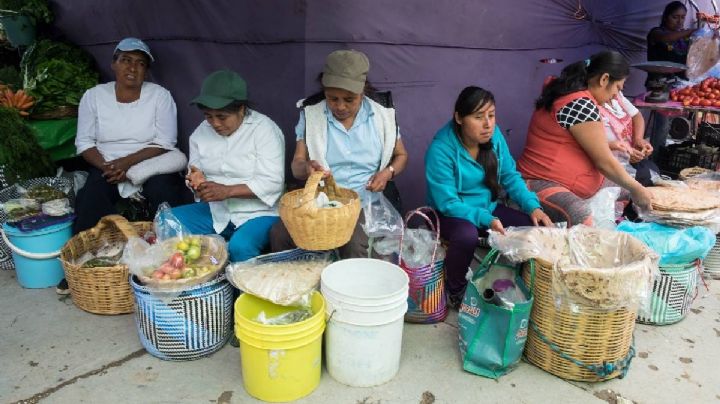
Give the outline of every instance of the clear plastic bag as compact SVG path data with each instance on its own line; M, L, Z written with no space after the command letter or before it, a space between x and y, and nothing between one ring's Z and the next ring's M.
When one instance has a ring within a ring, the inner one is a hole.
M309 306L311 294L318 286L322 270L330 264L330 260L326 258L312 260L292 261L257 263L252 260L239 263L233 263L227 266L226 273L228 280L237 288L249 294L282 306L294 306L298 305Z
M11 199L1 205L7 217L7 221L11 223L16 222L39 215L41 212L41 207L38 201L34 199L22 198Z
M590 307L603 310L616 310L622 308L636 309L647 303L654 279L659 273L658 266L659 256L642 242L624 233L578 225L568 230L568 254L563 256L555 264L553 272L553 293L557 306L568 306L577 311L585 307Z
M601 189L587 201L593 217L594 227L597 227L611 230L615 228L616 209L615 204L620 194L621 190L619 187L606 187Z
M567 254L567 229L558 227L515 227L511 226L505 229L505 235L492 230L488 230L489 236L488 242L490 246L500 251L511 263L518 264L531 259L541 259L550 263L556 262L563 254Z
M402 234L404 227L403 218L386 197L381 193L374 193L366 198L363 206L364 222L362 226L368 237L375 238L390 236L398 236Z
M445 250L436 239L436 233L430 230L419 228L421 229L405 229L402 245L402 258L404 265L410 268L418 268L433 264L433 251L437 245L434 262L440 261L445 258ZM380 256L386 256L399 255L401 243L401 236L394 235L385 237L375 241L372 247Z
M189 236L191 234L187 228L182 224L172 212L170 205L164 201L158 208L157 212L154 219L154 227L157 238L159 241L163 241L174 238L183 238Z
M297 309L274 316L268 317L264 311L261 311L254 320L256 322L267 325L286 325L304 321L313 316L312 309L308 306L296 308Z
M42 203L41 207L42 213L43 213L49 216L63 216L68 214L73 213L73 208L71 207L69 199L65 198L57 199Z
M691 44L688 51L686 76L692 81L700 79L716 65L720 59L720 40L717 35L716 31L708 27L706 23L703 26L694 32L691 38Z

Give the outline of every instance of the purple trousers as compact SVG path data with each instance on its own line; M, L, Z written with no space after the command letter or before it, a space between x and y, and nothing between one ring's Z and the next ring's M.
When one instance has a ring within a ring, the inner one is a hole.
M446 289L450 296L461 297L467 284L465 276L473 258L474 252L478 244L478 236L487 236L487 228L479 228L467 220L453 217L447 217L439 214L441 237L448 242L444 266L446 277ZM492 214L502 222L504 227L515 226L533 226L530 216L520 211L498 204Z

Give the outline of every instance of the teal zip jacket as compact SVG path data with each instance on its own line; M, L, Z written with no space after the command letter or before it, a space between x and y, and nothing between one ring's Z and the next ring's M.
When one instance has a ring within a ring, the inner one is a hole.
M477 161L473 159L454 132L451 120L435 134L434 138L426 153L425 159L428 200L429 205L445 216L465 219L479 227L487 227L494 218L492 214L497 205L497 201L491 201L491 190L484 184L485 170ZM525 213L529 214L535 209L541 207L535 192L529 191L523 179L516 169L515 162L509 151L507 144L497 124L491 140L498 162L498 176L500 185Z

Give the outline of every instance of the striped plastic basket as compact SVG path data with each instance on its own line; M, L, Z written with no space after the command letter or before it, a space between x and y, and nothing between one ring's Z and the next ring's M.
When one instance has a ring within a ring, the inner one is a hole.
M431 229L436 235L436 240L429 265L417 268L408 267L400 255L398 261L401 268L408 274L409 280L408 303L408 310L405 315L405 321L413 323L420 323L429 324L443 321L447 315L446 295L444 283L444 260L436 260L437 249L440 244L440 225L437 215L432 208L422 207L408 213L405 218L406 227L412 216L417 215L421 217L429 224ZM435 224L422 210L428 211L436 219ZM400 253L403 249L404 237L401 237Z
M708 254L703 261L704 271L705 276L712 279L720 279L720 233L717 237L716 242Z
M232 310L234 290L223 274L213 280L190 288L175 296L159 291L154 291L140 284L135 276L131 276L130 281L135 297L135 317L139 338L145 349L152 355L164 360L175 361L193 360L207 356L221 349L233 334L233 323Z
M685 264L659 266L660 276L655 280L647 307L638 312L637 322L645 324L658 325L664 325L676 323L685 317L697 293L700 262L696 261Z

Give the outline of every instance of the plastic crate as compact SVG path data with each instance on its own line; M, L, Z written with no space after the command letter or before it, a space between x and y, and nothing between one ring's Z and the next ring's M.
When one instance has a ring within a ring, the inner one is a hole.
M720 160L720 153L717 148L713 148L706 146L696 146L690 142L684 142L683 144L671 145L663 149L661 165L660 166L663 173L675 176L683 169L691 167L700 167L715 170L717 165Z

